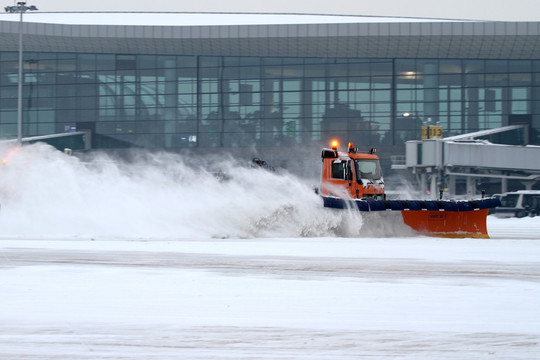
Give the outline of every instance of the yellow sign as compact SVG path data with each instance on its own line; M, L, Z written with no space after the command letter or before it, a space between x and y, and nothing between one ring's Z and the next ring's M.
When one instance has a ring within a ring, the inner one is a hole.
M442 138L443 138L443 130L442 126L422 126L421 131L421 139Z

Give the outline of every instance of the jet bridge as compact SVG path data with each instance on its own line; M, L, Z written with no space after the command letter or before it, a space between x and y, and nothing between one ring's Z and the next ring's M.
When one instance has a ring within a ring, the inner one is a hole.
M447 188L450 196L454 197L456 193L456 178L463 176L466 180L466 196L476 196L476 183L478 178L491 178L500 180L502 193L507 191L507 181L511 179L521 181L526 189L530 189L540 178L540 146L494 144L486 140L477 139L492 134L524 128L525 139L527 139L528 125L514 125L504 127L439 139L439 138L406 142L406 156L404 165L393 166L394 169L409 169L416 177L421 189L425 193L429 192L432 197L437 197L440 189Z
M38 136L28 137L21 138L22 144L29 144L37 142L42 142L47 143L61 151L68 150L87 150L91 149L92 132L88 130L83 130L81 131L69 132ZM17 139L1 140L0 143L11 144L17 144Z

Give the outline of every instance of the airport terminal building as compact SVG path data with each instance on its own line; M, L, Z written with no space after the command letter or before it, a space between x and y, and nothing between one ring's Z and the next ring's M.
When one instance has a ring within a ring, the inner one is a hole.
M444 137L517 123L531 124L530 143L540 144L540 22L402 21L318 24L188 26L71 25L33 22L25 16L23 70L23 137L83 130L92 131L92 148L111 149L135 147L178 150L189 148L208 151L254 148L263 153L276 154L294 146L317 149L333 137L365 148L378 147L383 160L393 154L404 154L404 141L421 138L421 126L442 126ZM17 135L18 65L18 21L0 21L0 138L11 138Z

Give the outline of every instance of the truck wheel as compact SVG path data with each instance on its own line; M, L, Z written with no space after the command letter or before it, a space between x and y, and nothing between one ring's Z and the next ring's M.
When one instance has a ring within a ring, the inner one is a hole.
M526 216L526 212L523 210L518 210L515 214L516 217L518 218L522 218Z

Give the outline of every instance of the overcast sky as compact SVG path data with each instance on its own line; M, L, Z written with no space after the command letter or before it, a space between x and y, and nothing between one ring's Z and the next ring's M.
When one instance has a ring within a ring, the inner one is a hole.
M28 5L36 5L41 12L74 11L154 11L177 12L187 11L192 12L257 12L302 13L365 15L438 18L484 20L521 21L540 21L540 0L516 0L510 1L478 0L455 0L447 1L425 0L334 0L330 1L296 0L214 0L145 2L129 0L103 0L81 1L53 0L36 0L27 2ZM12 5L17 1L5 0L4 5Z

